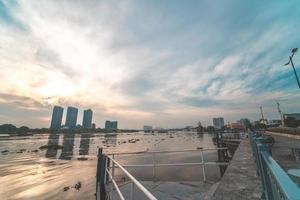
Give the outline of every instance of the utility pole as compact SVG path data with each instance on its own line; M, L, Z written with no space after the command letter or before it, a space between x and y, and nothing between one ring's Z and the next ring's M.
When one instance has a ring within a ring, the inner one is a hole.
M295 76L296 80L297 80L298 86L300 89L300 84L298 76L296 70L294 66L293 60L292 59L294 55L297 51L298 49L297 48L293 48L292 50L292 54L290 57L289 55L289 59L288 63L284 64L286 66L290 64L291 63Z
M284 126L283 118L282 111L281 111L279 102L275 100L277 105L277 107L280 117L282 126Z

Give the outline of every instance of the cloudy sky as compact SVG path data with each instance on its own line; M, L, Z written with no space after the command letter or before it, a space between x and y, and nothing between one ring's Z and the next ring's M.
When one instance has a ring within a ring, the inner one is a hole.
M291 66L284 66L293 47L300 47L300 5L298 0L291 1L234 0L214 1L208 0L186 1L164 0L107 1L95 0L38 0L0 0L0 123L12 123L18 126L49 127L53 105L76 106L80 109L78 123L82 122L82 109L92 108L94 112L94 123L103 128L105 119L118 119L121 128L140 128L145 124L162 127L180 127L188 125L194 125L199 121L206 125L212 124L212 117L223 116L226 121L234 121L242 117L247 117L255 121L259 116L259 106L263 105L266 116L270 119L278 119L275 100L281 103L283 112L300 112L300 95ZM300 75L300 51L293 59Z

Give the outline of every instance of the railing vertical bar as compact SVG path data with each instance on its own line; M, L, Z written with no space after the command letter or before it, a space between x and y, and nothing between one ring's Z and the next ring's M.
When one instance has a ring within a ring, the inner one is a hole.
M105 171L106 166L105 157L102 153L102 148L99 148L98 151L97 167L96 182L96 199L99 200L105 200L106 196L105 185Z
M155 178L155 152L153 152L152 155L152 159L153 167L152 171L153 181Z
M113 161L112 163L112 179L114 179L115 173L115 165ZM113 160L115 158L113 153L112 156Z
M130 199L133 200L134 200L134 182L132 182L131 185L131 194Z
M125 173L128 178L148 197L148 199L153 200L157 200L157 198L153 196L153 194L151 193L138 181L123 167L116 161L114 159L110 158L112 162L114 162L120 169L121 170Z
M105 169L110 169L110 160L107 156L106 158L106 165ZM105 181L108 182L110 178L108 174L106 172L105 175L106 177Z
M201 149L201 154L202 168L203 177L203 181L206 182L206 174L205 170L204 157L203 152Z
M125 199L120 190L114 179L113 179L111 174L110 173L108 169L107 168L107 172L110 177L114 187L116 189L117 193L119 196L121 200L125 200ZM111 190L111 195L112 193L111 198L112 200L113 198L113 194Z
M107 157L106 156L102 154L102 148L99 148L98 152L97 169L97 178L96 188L96 199L99 200L105 200L106 198L106 191L105 187L106 179L107 159Z
M111 172L110 179L111 177L111 182L113 182L113 186L115 184L114 181L115 183L114 178L114 169L115 171L114 166L114 162L111 162L112 167L111 168ZM112 193L111 198L111 200L115 199L114 198L113 193ZM114 160L114 153L112 156ZM112 191L112 189L111 187L111 193Z

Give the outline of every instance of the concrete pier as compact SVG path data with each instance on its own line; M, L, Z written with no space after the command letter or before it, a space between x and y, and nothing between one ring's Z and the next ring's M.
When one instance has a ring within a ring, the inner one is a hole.
M214 193L212 195L211 200L236 200L240 199L247 200L255 200L261 199L262 192L260 179L257 175L256 170L256 166L252 155L252 151L249 139L245 138L247 139L243 139L235 153L235 154L232 160Z

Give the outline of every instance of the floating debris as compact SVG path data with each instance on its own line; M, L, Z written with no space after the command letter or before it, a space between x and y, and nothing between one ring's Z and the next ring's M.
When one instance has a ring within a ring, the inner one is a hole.
M64 191L68 191L70 188L70 186L66 186L68 187L64 187L63 190Z
M80 157L78 158L77 159L77 160L82 161L88 160L89 159L84 157Z
M58 150L56 149L63 149L63 146L61 145L54 144L52 145L44 145L38 148L41 150L50 149Z
M25 149L21 149L16 152L17 153L22 153L27 150Z
M9 153L9 150L5 150L1 151L2 154L6 154Z
M79 182L75 184L74 188L79 191L82 186L81 182Z
M135 143L140 140L138 139L129 139L128 142L131 143Z
M37 148L36 150L32 150L31 152L37 153L39 150Z

